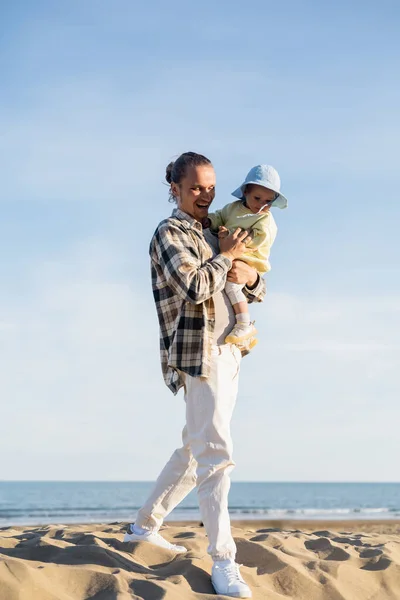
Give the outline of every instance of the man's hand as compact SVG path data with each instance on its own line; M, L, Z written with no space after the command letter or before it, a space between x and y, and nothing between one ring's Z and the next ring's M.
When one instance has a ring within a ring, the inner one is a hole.
M250 239L247 231L237 228L234 232L226 237L219 238L220 248L220 253L228 258L232 261L238 258L242 255L247 251L246 244Z
M257 282L258 278L258 274L257 270L250 266L246 263L240 260L235 260L230 271L228 272L227 276L227 280L236 283L243 284L250 288L254 287Z

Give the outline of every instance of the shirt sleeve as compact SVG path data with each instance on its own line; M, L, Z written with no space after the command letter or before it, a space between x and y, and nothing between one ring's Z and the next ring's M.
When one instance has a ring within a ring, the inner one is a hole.
M256 222L251 229L251 240L246 244L247 248L256 249L263 245L267 246L269 251L272 246L275 240L276 236L276 226L274 222L274 227L266 227L266 224L262 222Z
M210 227L212 231L218 231L220 226L225 226L231 214L232 208L232 203L231 203L216 211L208 214L208 218L210 219L211 223Z
M258 273L258 279L254 288L248 288L246 284L242 290L245 295L247 299L248 303L257 302L262 302L266 294L266 284L264 279Z
M218 231L219 227L224 225L224 221L223 217L222 210L218 210L216 211L208 214L208 218L209 218L211 222L210 228L213 232Z
M246 247L250 249L257 249L261 246L265 244L270 248L271 246L269 233L265 231L260 231L253 229L251 233L251 239L246 243Z
M201 259L198 248L190 235L176 224L169 222L164 222L157 229L152 240L150 253L160 266L166 279L167 283L182 300L195 304L199 304L205 301L224 288L226 281L227 272L231 269L232 263L228 258L219 254L214 258L203 265Z

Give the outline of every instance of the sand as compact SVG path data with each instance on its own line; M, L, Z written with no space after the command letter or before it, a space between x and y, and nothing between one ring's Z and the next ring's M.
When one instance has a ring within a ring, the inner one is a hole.
M207 542L204 528L198 523L170 523L163 527L163 535L169 540L186 546L189 551L184 555L177 555L144 543L122 543L126 523L92 525L59 525L27 527L4 527L0 529L0 600L130 600L134 599L157 600L180 600L225 598L214 594L210 581L211 561L206 552ZM238 548L237 561L243 564L242 573L257 600L377 600L400 599L400 521L295 522L291 521L233 521L233 532Z

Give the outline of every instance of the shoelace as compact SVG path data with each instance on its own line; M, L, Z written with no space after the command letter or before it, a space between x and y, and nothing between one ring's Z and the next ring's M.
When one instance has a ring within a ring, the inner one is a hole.
M239 569L242 565L237 564L235 563L234 565L230 565L222 568L219 570L227 577L228 581L228 585L229 585L238 581L241 583L245 583L242 577L241 576Z

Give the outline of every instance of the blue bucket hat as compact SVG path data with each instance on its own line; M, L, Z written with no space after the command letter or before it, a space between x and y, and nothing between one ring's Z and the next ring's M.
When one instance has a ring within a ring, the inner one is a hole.
M246 185L251 184L255 184L269 189L277 193L278 195L271 205L283 209L287 207L288 203L286 198L280 191L280 186L281 184L279 175L275 168L269 165L257 165L252 168L247 175L245 180L240 187L235 190L232 194L233 196L242 200L244 199L244 190Z

